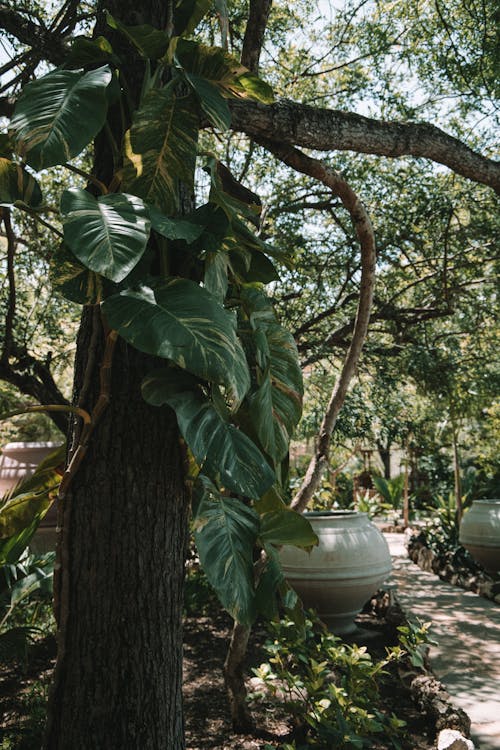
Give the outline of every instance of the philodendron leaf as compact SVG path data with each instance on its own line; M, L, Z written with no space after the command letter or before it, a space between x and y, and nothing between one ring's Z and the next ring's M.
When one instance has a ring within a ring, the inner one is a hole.
M193 177L195 166L199 122L194 94L178 94L177 83L173 81L162 89L152 89L146 96L139 111L135 114L131 129L127 133L125 138L124 189L143 198L149 203L168 214L177 212L179 198L178 181L182 181L189 189L193 189Z
M120 193L106 195L96 198L83 189L72 189L64 192L61 201L61 208L65 241L72 253L88 268L115 282L121 281L138 263L146 248L150 230L150 223L146 206L137 196Z
M209 81L219 89L226 97L235 98L252 98L267 104L272 103L274 99L272 88L266 83L253 74L236 59L218 47L210 47L187 39L179 39L176 46L176 61L187 74L194 74Z
M0 157L0 205L7 206L12 205L18 202L23 203L33 208L39 207L42 202L42 194L39 186L35 179L22 167L9 159Z
M172 240L183 240L190 244L199 238L204 230L204 226L200 223L195 223L186 218L183 219L168 217L153 206L149 206L149 212L152 228L161 235Z
M31 491L13 497L4 504L0 510L0 539L6 539L20 532L31 524L35 518L39 520L43 517L53 501L54 494L48 489L44 489L39 492Z
M73 67L80 67L94 65L98 63L115 62L119 63L119 59L114 55L112 47L109 41L104 36L99 36L93 39L83 36L77 36L72 40L70 50L65 62L66 66Z
M318 537L314 532L309 521L302 515L288 508L280 510L275 510L264 513L261 517L261 524L259 537L263 544L267 545L271 544L276 546L285 545L292 545L303 548L311 548L318 544Z
M211 0L178 0L174 9L174 25L175 35L180 36L180 35L189 36L206 14L211 5Z
M234 316L226 310L204 289L188 279L172 279L157 288L142 287L137 290L126 290L105 300L103 304L103 310L109 323L129 343L141 351L171 360L184 369L206 380L224 385L231 390L236 403L240 402L249 388L250 379L246 358L236 333L236 322Z
M201 563L209 581L216 591L222 604L236 621L246 625L252 624L256 615L253 564L253 549L259 527L259 518L255 511L237 499L220 495L212 484L204 477L200 477L195 490L197 505L197 511L194 520L194 535Z
M205 169L211 177L210 201L224 210L226 214L231 220L238 215L242 215L255 222L261 210L261 202L258 196L234 178L229 169L221 162L214 158L210 158Z
M209 81L194 74L186 74L187 79L195 91L199 99L202 110L213 125L222 130L227 130L231 122L231 113L226 100L215 85Z
M179 394L169 397L168 402L176 413L180 431L203 472L213 479L217 479L222 486L238 494L257 499L271 487L275 480L274 474L259 450L247 435L223 419L216 410L211 402L201 394L189 392Z
M263 291L252 289L245 289L242 295L243 306L249 316L253 331L253 353L258 371L259 384L248 397L253 425L263 449L277 462L281 461L287 453L290 437L301 416L302 398L303 390L302 375L295 343L291 335L276 320L271 303Z
M49 278L54 289L67 299L78 304L97 304L103 299L103 277L85 267L69 250L63 242L59 247L56 247L51 257L49 268Z
M67 70L56 70L26 85L17 103L11 123L11 127L16 137L18 152L30 166L37 170L64 163L81 153L103 127L107 115L108 99L106 90L112 79L112 73L107 65L85 73Z
M166 368L154 370L144 378L141 387L142 397L150 404L157 407L169 404L171 398L180 393L184 393L196 390L201 383L198 379L185 371L178 368L166 367Z
M169 35L164 31L155 28L148 24L132 26L125 25L106 11L106 19L109 26L114 29L120 31L144 58L155 59L161 58L167 50L169 43Z

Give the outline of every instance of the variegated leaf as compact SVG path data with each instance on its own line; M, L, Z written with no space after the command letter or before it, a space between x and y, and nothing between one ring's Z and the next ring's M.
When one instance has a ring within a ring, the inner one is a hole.
M104 301L103 308L110 325L117 330L122 337L139 350L174 361L179 366L208 381L223 384L231 390L236 403L240 402L249 388L250 380L246 358L236 333L236 322L233 314L224 309L209 292L188 279L172 279L155 290L145 286L137 290L127 290Z
M95 197L86 191L79 189L72 189L64 192L61 201L61 209L65 242L74 255L88 268L117 283L127 276L140 260L146 248L150 230L150 223L146 206L138 196L117 193Z
M275 480L274 474L256 445L241 431L223 419L210 401L199 392L175 393L166 397L166 402L175 410L180 430L203 473L216 480L228 490L257 500L270 488Z
M131 129L127 132L125 140L124 189L142 198L167 214L175 213L178 208L179 194L178 185L181 180L189 189L193 189L193 179L195 164L199 122L194 94L178 95L174 80L162 89L153 89L146 96L140 110L136 113Z
M59 164L63 164L83 151L105 124L108 102L106 90L112 79L112 73L107 65L86 73L58 69L26 85L17 103L11 123L11 127L17 140L17 150L29 165L38 170Z
M28 205L33 208L39 207L42 202L42 194L39 186L35 179L22 167L9 159L0 157L0 205L8 206L20 202Z
M252 624L256 615L253 563L253 550L259 527L259 518L255 511L236 498L222 496L206 477L200 477L195 490L197 510L194 520L194 535L202 566L209 581L216 591L222 604L236 621L246 625Z

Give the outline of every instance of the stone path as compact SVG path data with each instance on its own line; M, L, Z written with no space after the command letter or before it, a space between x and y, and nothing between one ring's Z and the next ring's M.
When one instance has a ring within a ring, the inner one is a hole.
M500 606L477 595L441 581L433 574L424 572L407 557L403 534L385 534L393 560L393 570L389 582L397 586L397 597L408 616L432 622L431 636L438 646L431 646L430 658L433 671L449 692L455 704L465 710L472 722L471 735L476 747L482 750L500 750Z

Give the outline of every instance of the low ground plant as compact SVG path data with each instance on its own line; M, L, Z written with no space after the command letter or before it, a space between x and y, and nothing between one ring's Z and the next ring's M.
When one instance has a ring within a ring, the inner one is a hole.
M313 747L335 750L371 748L374 738L383 738L389 748L399 748L405 722L393 714L386 714L383 709L380 689L388 665L402 656L403 648L388 649L386 658L374 660L365 647L347 644L329 632L313 612L308 614L303 628L288 619L270 624L270 637L264 646L269 660L253 671L262 682L263 690L253 697L265 696L284 707L293 718L297 737L291 744L284 745L280 750L298 750Z

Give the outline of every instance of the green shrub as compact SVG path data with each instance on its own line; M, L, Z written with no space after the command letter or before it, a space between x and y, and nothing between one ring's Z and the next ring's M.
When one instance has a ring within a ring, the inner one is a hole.
M271 638L264 646L270 660L253 671L265 684L265 693L282 706L292 715L300 739L291 744L283 746L282 750L316 747L331 750L346 750L371 747L373 738L382 736L388 747L400 748L399 740L405 723L394 715L386 715L381 707L380 686L386 673L385 667L403 653L401 648L388 650L386 659L374 661L364 646L347 645L327 630L314 614L308 613L304 629L299 628L291 621L286 619L269 625Z

